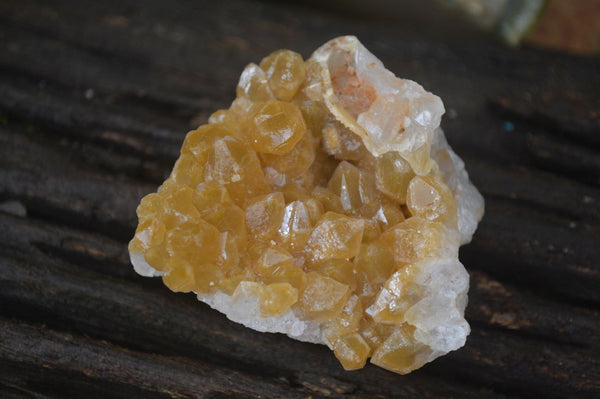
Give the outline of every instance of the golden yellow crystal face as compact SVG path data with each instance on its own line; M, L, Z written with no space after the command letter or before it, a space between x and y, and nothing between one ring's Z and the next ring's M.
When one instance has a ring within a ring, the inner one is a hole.
M457 259L458 244L470 239L483 205L455 154L448 147L438 126L442 108L440 100L412 82L395 78L353 37L344 37L325 44L306 63L299 54L288 50L275 51L259 63L246 66L237 87L237 96L230 109L214 112L208 123L188 133L170 176L157 191L143 198L137 210L139 224L129 248L136 271L144 275L161 275L165 285L175 292L195 292L199 298L236 320L258 330L284 332L297 339L328 344L346 370L362 368L370 356L376 365L404 374L463 344L469 328L463 317L469 278ZM433 154L443 155L439 165Z
M295 104L287 102L271 100L263 103L258 103L252 108L255 108L250 118L247 126L244 126L254 150L260 153L279 155L284 155L291 151L302 138L306 131L306 125L304 121L300 110Z

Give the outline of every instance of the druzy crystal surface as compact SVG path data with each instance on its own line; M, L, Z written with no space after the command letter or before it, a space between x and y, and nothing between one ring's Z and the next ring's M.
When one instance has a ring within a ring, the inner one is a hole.
M327 345L347 370L361 368L368 361L403 375L464 344L470 330L464 316L470 278L458 258L459 245L469 242L483 213L483 199L469 180L462 161L449 147L439 126L444 109L441 100L414 82L397 78L353 36L336 38L319 48L306 62L295 51L279 50L243 70L231 108L213 113L206 124L188 133L170 176L156 192L143 198L138 208L139 225L129 248L132 262L139 275L161 276L166 286L177 292L195 292L199 299L236 321L259 331L284 333L295 339Z

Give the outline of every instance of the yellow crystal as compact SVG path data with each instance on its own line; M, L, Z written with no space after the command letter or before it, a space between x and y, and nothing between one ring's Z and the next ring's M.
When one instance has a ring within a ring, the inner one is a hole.
M350 287L331 278L322 275L316 272L311 272L307 274L307 286L303 291L299 299L299 305L300 309L307 318L314 319L319 319L325 321L337 316L342 310L344 304L350 293Z
M408 162L402 158L400 154L396 152L389 152L382 155L376 159L376 176L377 188L383 193L399 203L405 203L408 186L414 174Z
M313 230L307 243L308 251L311 255L311 261L317 262L329 259L336 259L353 258L359 251L364 229L364 221L361 219L356 219L333 212L327 212L319 221Z
M260 298L261 303L260 304L261 313L265 316L275 316L283 313L289 309L294 304L298 301L298 290L288 283L275 283L266 285L261 293Z
M280 192L273 193L251 199L246 208L245 216L246 224L250 234L257 239L265 241L274 238L277 231L281 225L284 216L285 202L283 194Z
M340 198L340 203L344 211L347 215L369 217L374 214L380 202L380 195L376 188L373 176L346 161L342 161L335 170L328 184L328 188Z
M279 50L264 58L260 64L260 68L264 70L268 79L268 83L272 91L278 99L285 101L291 101L304 81L305 77L305 69L303 60L301 55L289 50Z
M297 179L307 172L313 163L316 155L317 143L311 134L306 133L302 136L300 140L293 146L289 152L280 156L265 153L260 156L263 166L267 171L267 175L276 176L278 180L271 181L279 185L284 185Z
M302 250L312 231L313 224L310 211L304 202L300 200L296 200L289 203L285 208L282 222L278 231L280 243L291 251L298 251Z
M343 366L345 370L355 370L364 367L365 364L371 351L370 347L366 340L358 333L355 333L346 335L336 339L333 344L334 353Z
M271 100L263 103L257 103L245 127L246 134L255 151L268 154L283 155L289 152L302 138L306 132L306 125L303 119L301 111L295 104L282 101Z
M392 333L378 348L373 355L371 362L386 369L402 374L406 374L415 369L420 367L429 361L429 357L432 353L432 349L425 345L420 343L414 339L414 329L407 325L403 325Z
M268 283L277 282L288 282L294 287L300 289L304 288L306 281L306 275L302 268L295 264L295 258L288 252L284 249L276 246L271 246L263 249L263 250L255 264L255 270L259 279Z
M441 243L443 231L443 227L440 223L432 222L418 216L413 216L387 230L381 235L380 241L393 251L395 263L399 265L412 263L429 256L436 255Z
M463 344L469 328L463 318L468 277L457 259L459 242L468 241L482 212L482 199L466 177L461 163L447 145L438 126L443 108L440 100L415 83L393 77L354 37L342 37L325 44L306 63L298 53L282 49L243 69L231 108L214 112L205 124L187 134L170 176L156 192L143 197L137 209L139 224L128 248L136 271L147 276L161 276L166 286L176 292L195 292L199 298L237 321L268 331L284 332L299 339L327 344L347 371L363 367L369 356L374 364L404 374ZM438 322L454 335L442 338L435 332ZM271 320L262 326L260 319Z
M262 101L266 101L274 99L274 96L269 85L266 74L258 65L251 63L244 70L241 75L236 91L238 97L242 98L244 97L251 101L257 102ZM217 122L219 115L214 115L214 120Z
M346 127L338 121L332 120L334 121L327 121L322 130L322 136L323 148L326 153L340 160L348 160L357 161L366 156L367 152L360 138Z

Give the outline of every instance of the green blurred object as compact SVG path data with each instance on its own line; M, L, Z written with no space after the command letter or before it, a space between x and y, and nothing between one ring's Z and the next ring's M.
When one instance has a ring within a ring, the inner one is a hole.
M464 14L475 23L486 30L497 32L502 39L507 43L511 45L517 45L521 40L537 22L546 3L546 0L435 0L446 8L455 9Z

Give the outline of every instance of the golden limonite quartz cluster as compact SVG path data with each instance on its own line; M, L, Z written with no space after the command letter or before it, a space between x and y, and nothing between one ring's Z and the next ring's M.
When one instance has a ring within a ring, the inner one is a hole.
M295 339L328 345L346 370L362 368L367 361L403 375L464 344L470 328L464 317L470 278L458 259L459 245L469 242L483 213L483 199L468 179L462 160L450 149L439 127L444 108L440 99L412 81L397 78L354 37L346 36L327 42L306 61L294 51L280 50L245 68L237 85L237 96L229 109L216 111L203 126L188 133L170 176L157 191L143 198L137 210L139 225L129 248L134 269L143 276L161 276L166 286L177 292L195 292L200 300L227 315L230 319L260 331L284 333Z

